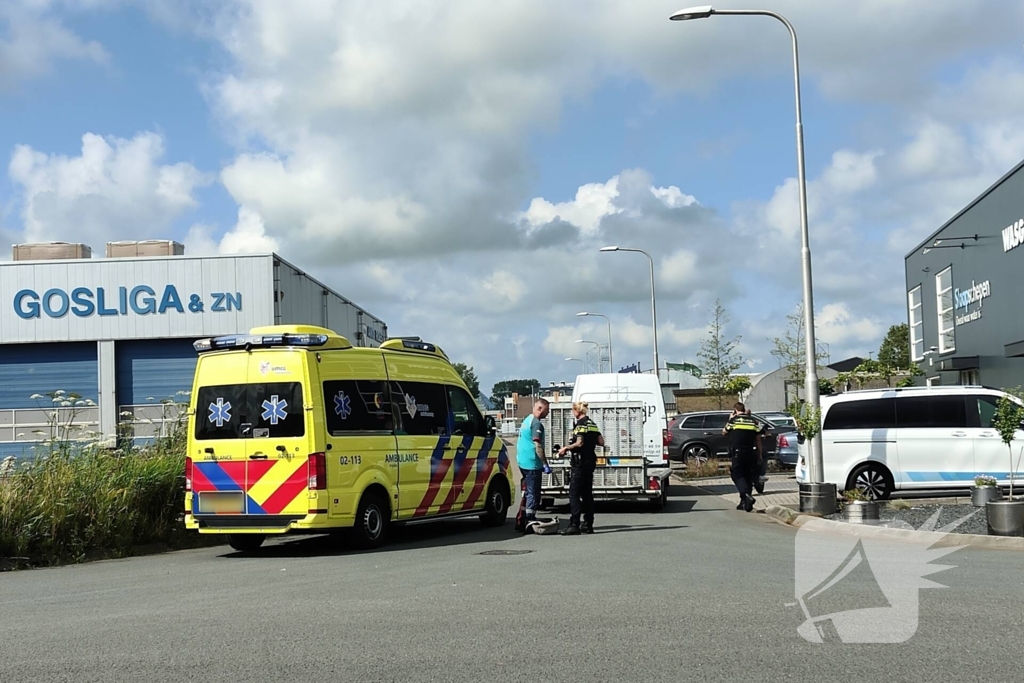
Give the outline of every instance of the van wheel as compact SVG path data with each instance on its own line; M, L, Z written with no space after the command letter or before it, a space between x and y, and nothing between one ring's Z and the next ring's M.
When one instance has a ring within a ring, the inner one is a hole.
M698 443L689 445L683 449L682 458L688 467L699 467L707 464L710 458L710 451L706 445Z
M385 543L388 531L390 516L389 508L382 498L375 493L369 492L363 495L357 513L353 529L356 546L363 549L371 549L380 547Z
M485 526L492 527L502 526L506 520L509 507L509 496L508 487L503 478L495 478L488 489L484 512L480 517L481 521Z
M259 534L231 534L228 539L230 547L236 551L244 553L254 552L260 548L265 539L265 535Z
M867 463L854 470L847 483L846 490L857 488L867 497L872 500L888 500L894 490L894 482L891 472L884 466L877 463Z

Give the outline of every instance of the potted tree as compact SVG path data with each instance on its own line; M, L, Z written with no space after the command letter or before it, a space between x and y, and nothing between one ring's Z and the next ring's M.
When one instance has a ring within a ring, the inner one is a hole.
M977 507L983 507L991 500L999 500L1002 496L1001 492L997 484L997 479L991 475L983 474L975 477L971 493L972 506Z
M814 513L825 516L836 513L837 486L832 483L806 481L799 482L800 511ZM821 431L821 408L812 408L804 401L796 400L788 408L796 423L798 432L797 441L802 446L809 446L809 442ZM809 479L809 463L804 460L810 449L805 447L800 454L801 463L805 469L805 476Z
M878 502L871 500L859 489L853 488L844 491L842 495L844 500L843 511L845 521L853 523L861 523L879 520L879 515L880 507Z
M1014 482L1017 469L1014 462L1012 446L1017 431L1021 429L1024 422L1024 406L1021 402L1021 391L1008 392L1000 398L993 420L993 427L999 434L1003 442L1007 446L1009 457L1009 497L1005 500L990 500L985 504L988 526L989 535L1024 537L1024 500L1015 500L1013 492Z

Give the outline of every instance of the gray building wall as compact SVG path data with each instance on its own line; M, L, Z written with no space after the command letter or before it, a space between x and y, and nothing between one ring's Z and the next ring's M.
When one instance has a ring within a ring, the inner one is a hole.
M905 259L906 297L916 287L921 286L923 334L925 357L918 362L932 383L956 384L974 380L971 371L977 371L977 381L985 385L1002 387L1024 385L1024 357L1006 357L1024 351L1006 348L1024 340L1024 317L1021 313L1021 302L1024 298L1024 244L1007 249L1003 237L1004 229L1024 228L1024 166L1022 162L907 255ZM946 353L928 351L932 347L940 347L936 276L951 265L954 291L970 291L973 285L986 285L989 295L976 302L962 301L955 309L954 350ZM912 324L908 299L908 322Z

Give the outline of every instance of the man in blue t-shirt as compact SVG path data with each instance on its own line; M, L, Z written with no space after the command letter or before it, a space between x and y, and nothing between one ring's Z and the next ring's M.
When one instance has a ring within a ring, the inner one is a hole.
M517 444L517 463L521 471L524 493L523 507L524 517L517 520L516 529L524 531L527 522L534 520L540 503L542 474L551 472L544 451L544 426L541 421L549 414L549 401L539 397L534 404L532 413L522 423Z

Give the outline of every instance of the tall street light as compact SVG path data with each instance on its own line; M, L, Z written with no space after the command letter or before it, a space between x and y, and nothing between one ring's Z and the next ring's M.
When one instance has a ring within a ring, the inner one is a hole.
M655 280L654 260L647 252L640 249L630 248L615 246L607 246L600 249L601 252L633 252L645 254L650 262L651 290L652 320L655 376L660 378L660 369L657 334Z
M791 23L781 15L767 10L716 10L709 5L684 9L670 16L670 20L679 21L708 18L713 15L760 15L772 17L783 23L790 33L792 45L795 91L797 157L802 248L802 269L805 339L805 398L812 411L817 411L820 407L814 324L812 285L811 257L809 244L805 170L797 37L795 30ZM809 482L823 483L823 465L820 429L810 443Z
M601 314L589 312L581 312L576 314L579 317L600 317L606 320L608 331L608 344L609 366L609 371L614 373L612 355L612 336L610 320L607 316Z
M601 355L601 345L597 342L589 340L579 339L574 343L585 344L592 344L596 347L597 351L598 359L598 365L597 370L599 374L602 370Z
M583 359L568 357L564 359L566 362L575 361L580 362L583 366L583 374L586 374L586 363Z

